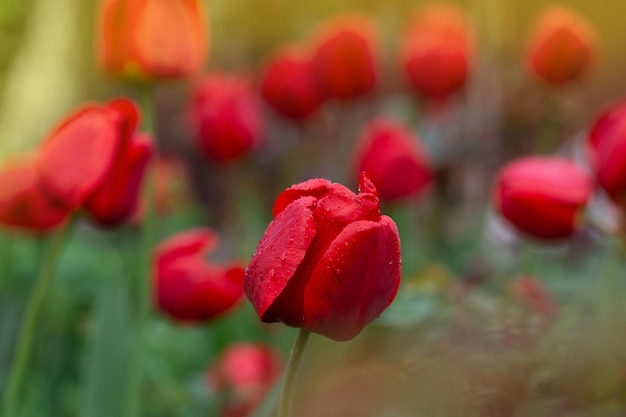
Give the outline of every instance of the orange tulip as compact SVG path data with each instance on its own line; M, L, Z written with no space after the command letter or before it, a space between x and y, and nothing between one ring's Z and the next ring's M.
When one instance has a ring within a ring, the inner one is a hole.
M102 67L108 72L116 76L159 78L176 78L192 75L200 71L207 57L208 48L207 37L207 27L199 1L195 0L103 0L101 10L99 57Z

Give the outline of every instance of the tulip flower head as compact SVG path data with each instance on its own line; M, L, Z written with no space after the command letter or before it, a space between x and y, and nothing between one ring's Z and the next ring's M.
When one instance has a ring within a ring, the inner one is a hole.
M585 18L566 8L553 6L543 12L532 30L528 41L527 54L528 63L532 73L541 80L554 85L559 85L580 79L589 68L596 50L596 37L594 29Z
M561 158L535 157L527 157L512 162L502 169L497 179L493 196L495 206L501 215L523 233L541 239L561 239L569 236L577 229L581 213L592 193L592 183L588 174L572 162Z
M344 186L322 179L312 179L288 188L279 195L273 209L274 219L267 228L246 270L244 285L246 293L263 322L281 322L294 327L302 327L309 331L340 341L354 338L392 302L397 292L401 274L400 243L397 227L391 218L380 214L378 194L374 185L364 173L360 180L359 194L355 194Z
M317 111L326 98L322 87L314 73L309 53L301 47L291 47L279 51L271 56L265 66L264 72L261 78L261 87L262 95L266 102L282 115L296 121L304 121Z
M108 73L117 76L152 78L173 78L186 77L199 72L204 64L208 55L207 26L199 0L103 0L100 15L99 57L102 66Z
M473 60L474 37L472 28L462 11L450 5L436 5L424 9L414 16L410 24L401 49L400 62L409 81L414 90L427 99L436 100L444 100L458 91L465 85Z
M406 127L399 123L385 118L380 118L374 120L367 125L358 142L356 153L357 172L367 172L372 181L375 185L381 199L393 200L413 195L418 195L426 191L432 180L432 174L429 161L417 137Z
M260 141L263 129L262 110L260 102L247 79L240 77L218 74L212 74L204 79L196 89L191 100L189 111L198 142L207 157L217 161L229 161L239 157Z
M244 268L237 264L217 265L206 260L204 256L212 251L218 243L218 236L209 229L199 228L183 232L167 239L157 246L154 252L155 272L155 303L162 312L181 322L206 322L230 310L243 297L243 284Z
M626 208L626 102L619 102L602 112L593 125L589 134L588 139L591 161L597 183L604 189L612 200L622 208Z
M313 64L316 74L329 97L340 99L349 99L366 94L372 90L376 84L379 77L377 65L377 54L375 42L375 29L373 23L366 17L354 15L347 15L338 17L324 24L317 32L313 57Z

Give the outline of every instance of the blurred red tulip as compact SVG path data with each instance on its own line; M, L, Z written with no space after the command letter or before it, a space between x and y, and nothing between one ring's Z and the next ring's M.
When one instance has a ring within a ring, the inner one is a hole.
M243 294L243 284L244 268L235 264L224 266L217 266L202 257L212 251L218 243L217 235L209 229L197 228L180 233L167 239L157 246L154 251L155 271L155 302L161 311L177 320L185 322L201 322L210 320L228 311L240 300Z
M263 129L262 110L260 102L247 79L223 74L211 74L195 89L189 108L190 117L200 146L209 158L219 161L228 161L239 157L260 141Z
M377 64L377 52L375 42L375 29L373 24L367 17L354 15L347 15L338 17L322 25L316 36L313 58L313 64L316 74L329 97L340 99L348 99L366 94L374 88L379 78Z
M273 55L266 64L262 78L261 88L263 97L274 109L284 116L297 121L303 121L313 114L321 105L325 99L322 87L313 73L310 56L303 49L292 47L292 48L280 50Z
M613 201L621 207L626 209L626 101L622 101L603 111L592 126L588 139L592 166L598 183L607 193Z
M497 179L493 197L495 206L504 217L521 231L531 236L543 239L553 239L566 238L574 232L578 225L581 213L592 193L592 183L588 174L576 165L566 159L543 157L525 157L509 164L502 169Z
M380 215L378 195L372 182L363 174L360 183L360 193L356 195L344 186L322 179L309 180L291 187L281 193L275 203L273 213L275 218L269 225L247 269L244 284L246 292L261 320L265 322L281 321L290 326L301 327L339 341L353 339L393 301L397 291L401 273L400 244L397 226L390 217Z
M30 158L25 160L13 161L0 171L0 223L35 233L45 233L53 230L58 226L64 223L68 217L69 211L62 207L54 204L40 188L34 159Z
M103 0L100 15L99 57L102 65L106 71L115 76L165 78L185 77L197 73L202 69L208 54L207 27L201 6L202 2L195 0Z
M400 62L411 85L419 94L429 99L438 100L444 100L461 89L465 85L473 60L474 38L470 24L462 11L450 5L436 5L424 9L412 19L401 49Z
M558 85L579 79L588 69L596 50L596 38L594 30L590 23L583 17L568 9L561 7L553 6L543 11L530 34L527 50L527 57L530 69L537 77L548 83Z
M397 122L384 118L378 118L369 123L364 130L357 144L356 157L356 171L360 173L365 171L375 185L381 199L392 200L423 193L428 187L432 180L432 175L429 161L417 137L408 128Z
M284 367L282 357L279 351L265 345L249 343L236 343L227 347L220 355L215 365L210 368L207 374L207 381L212 389L227 393L227 399L222 410L222 417L245 417L251 414L263 400L266 394L278 380Z

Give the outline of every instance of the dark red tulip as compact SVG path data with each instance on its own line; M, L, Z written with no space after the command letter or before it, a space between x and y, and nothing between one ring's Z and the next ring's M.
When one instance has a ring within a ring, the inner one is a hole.
M54 204L40 188L34 159L29 158L24 160L14 161L0 171L0 223L12 227L36 233L45 233L53 230L65 222L69 214L69 210Z
M380 213L378 196L374 184L362 174L358 196L342 185L322 179L312 179L288 188L279 195L274 206L274 219L269 225L247 269L244 284L246 292L262 322L280 321L290 326L300 327L336 340L351 340L393 301L399 285L401 273L400 244L397 227L391 218Z
M561 7L552 6L543 12L532 30L527 49L528 61L531 71L539 78L549 83L558 85L579 79L589 68L596 50L596 37L593 28L585 18L568 9Z
M277 51L266 64L261 81L262 96L275 110L284 116L297 121L303 121L312 115L321 105L325 99L323 89L313 71L309 54L302 48L294 47Z
M315 42L315 51L313 55L313 64L316 74L329 97L340 99L348 99L366 94L374 88L379 78L377 64L377 54L375 42L375 29L373 24L367 17L355 15L347 15L338 17L324 24L318 31Z
M621 207L626 208L626 102L622 101L603 111L592 126L588 139L592 166L594 170L597 183L604 189L613 201Z
M101 63L105 70L113 75L129 77L172 78L189 76L199 72L204 64L208 53L207 38L207 25L200 2L196 0L103 0L100 15L99 55Z
M427 99L442 100L447 98L457 92L465 85L473 60L473 32L462 11L452 6L433 6L424 9L413 18L403 44L400 58L401 64L412 87Z
M268 346L252 343L235 343L227 347L220 355L215 365L210 368L207 374L207 381L211 388L227 395L221 414L222 417L245 417L251 415L262 401L268 392L278 380L281 375L283 367L283 361L280 352Z
M561 158L537 157L527 157L512 162L503 168L497 179L493 197L495 206L501 214L519 230L531 236L543 239L556 239L568 237L576 230L583 210L592 192L592 183L588 174L572 162Z
M261 103L246 78L221 74L211 74L196 89L192 98L189 110L196 137L205 154L210 158L219 161L227 161L239 157L260 141L263 128L262 112Z
M418 137L402 124L386 118L378 118L367 125L358 142L356 153L356 169L358 173L366 171L377 189L381 199L392 200L423 193L428 187L432 180L430 163Z
M230 310L243 296L243 283L244 270L241 266L234 264L224 266L211 263L203 257L214 249L218 240L217 235L209 229L199 228L180 233L163 241L155 250L154 254L156 275L155 280L155 301L160 310L179 321L188 322L201 322L210 320Z

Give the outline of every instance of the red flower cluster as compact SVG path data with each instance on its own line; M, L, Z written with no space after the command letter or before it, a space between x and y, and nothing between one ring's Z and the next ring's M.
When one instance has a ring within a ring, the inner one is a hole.
M199 228L180 233L163 241L154 249L155 277L155 304L165 313L179 321L188 322L197 322L208 321L232 308L243 296L243 286L244 268L236 264L221 266L209 262L202 257L211 252L218 243L217 235L209 229Z
M262 135L263 123L261 105L251 85L246 78L216 73L208 76L196 88L191 101L189 111L196 136L201 148L209 158L219 161L229 161L242 155L257 143Z
M397 291L401 275L400 242L397 228L392 219L380 214L378 197L374 184L363 174L360 183L360 193L356 195L344 186L321 179L314 179L292 186L279 195L274 206L274 216L247 268L244 283L246 293L262 321L267 322L281 321L290 326L301 327L339 341L352 339L370 322L376 318L393 300Z

